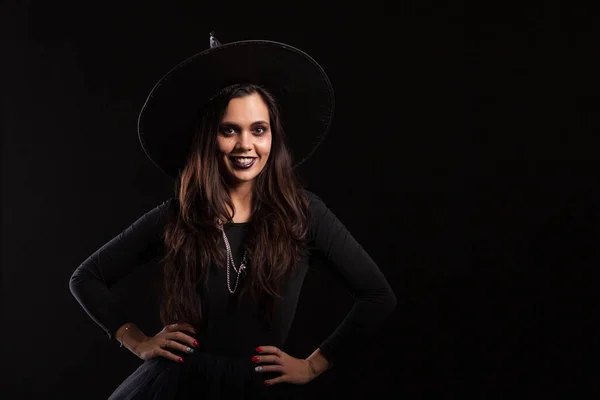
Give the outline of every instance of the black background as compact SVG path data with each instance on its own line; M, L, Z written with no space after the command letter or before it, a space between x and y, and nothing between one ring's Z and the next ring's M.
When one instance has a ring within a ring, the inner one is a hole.
M598 394L596 358L600 213L598 179L600 112L597 19L594 10L554 5L537 9L485 10L441 2L378 4L340 8L326 15L320 5L279 11L229 3L203 4L123 2L99 3L28 1L6 6L2 14L1 95L1 194L2 370L3 398L105 399L142 361L107 338L73 299L67 285L71 273L86 257L150 209L172 195L174 185L145 156L136 136L137 114L154 83L177 62L208 47L208 33L214 29L222 42L250 39L268 39L295 45L312 55L328 73L336 91L336 116L330 136L299 172L308 189L320 195L380 266L398 297L399 307L371 341L357 344L355 364L333 368L305 387L313 396L402 398L516 398L550 394L563 398L587 398ZM306 358L337 325L352 304L352 298L327 270L308 275L288 344L289 354ZM147 334L160 330L156 308L158 265L144 266L114 289L130 294L130 305Z

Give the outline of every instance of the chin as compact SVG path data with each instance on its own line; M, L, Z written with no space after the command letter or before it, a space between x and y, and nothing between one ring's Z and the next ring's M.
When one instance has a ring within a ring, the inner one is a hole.
M259 166L255 166L249 169L244 171L235 169L231 166L228 166L229 173L233 180L234 181L240 183L254 181L263 170L263 168L259 168Z
M257 178L258 174L240 174L235 172L232 174L234 181L241 183L248 182L255 180Z

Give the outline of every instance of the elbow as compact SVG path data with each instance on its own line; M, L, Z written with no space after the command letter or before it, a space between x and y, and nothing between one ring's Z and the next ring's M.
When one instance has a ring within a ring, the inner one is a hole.
M78 281L77 276L77 270L76 272L72 274L69 280L69 289L72 295L75 296L76 296L77 286Z
M390 314L396 309L397 303L397 299L395 293L390 289L388 294L386 303L388 306L389 310L389 314Z
M393 293L392 296L392 301L391 310L394 311L396 309L397 305L397 299L395 295Z
M397 300L396 296L391 288L388 285L387 287L383 287L373 291L372 293L368 294L359 295L360 300L371 304L372 309L377 309L380 314L385 314L389 315L394 311L397 305Z
M72 295L76 297L79 289L79 285L83 280L84 279L83 272L81 266L79 266L73 273L70 278L69 281L69 289Z

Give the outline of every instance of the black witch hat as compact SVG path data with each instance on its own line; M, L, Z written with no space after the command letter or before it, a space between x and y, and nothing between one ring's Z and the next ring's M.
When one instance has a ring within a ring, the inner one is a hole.
M159 80L150 93L140 113L138 121L138 135L145 154L164 172L175 179L188 158L196 117L203 106L219 91L234 84L251 83L262 86L272 93L278 102L288 145L296 167L309 158L327 134L332 120L334 108L334 92L328 77L319 64L305 52L286 44L262 40L250 40L221 44L211 32L209 49L196 54L177 65Z

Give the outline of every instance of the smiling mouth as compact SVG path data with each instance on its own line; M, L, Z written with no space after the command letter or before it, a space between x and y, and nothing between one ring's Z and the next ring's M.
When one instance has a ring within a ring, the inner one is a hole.
M239 157L231 156L229 157L232 162L232 164L236 167L244 169L249 168L256 162L257 158L258 157Z

